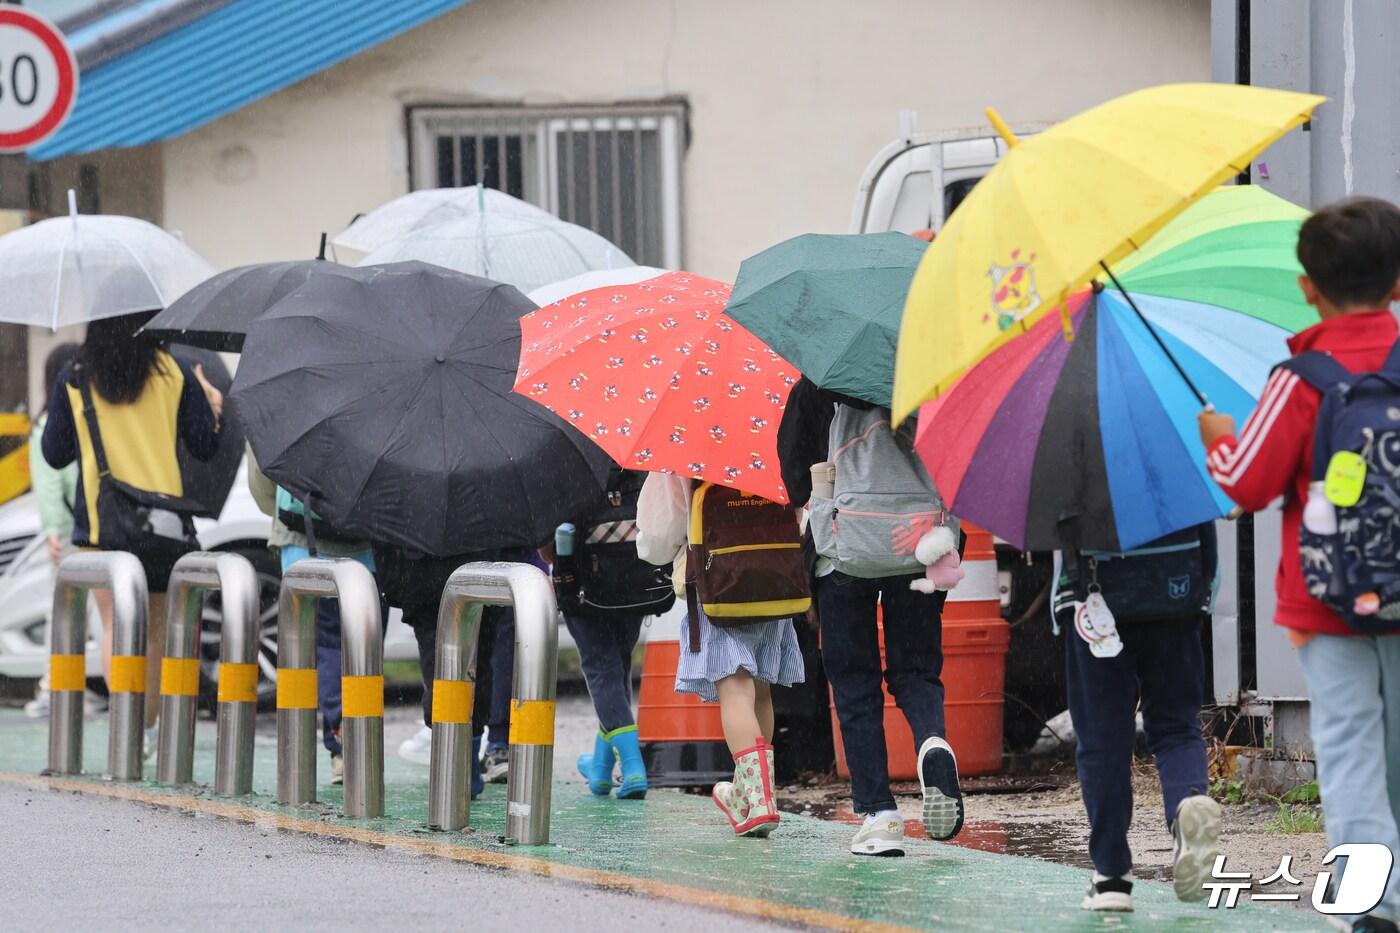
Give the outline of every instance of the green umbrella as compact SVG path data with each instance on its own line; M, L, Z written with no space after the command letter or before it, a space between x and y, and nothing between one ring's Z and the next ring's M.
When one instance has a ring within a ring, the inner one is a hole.
M895 350L905 300L913 274L929 244L903 233L846 235L808 234L789 239L743 261L726 312L783 356L820 387L888 407L891 399Z

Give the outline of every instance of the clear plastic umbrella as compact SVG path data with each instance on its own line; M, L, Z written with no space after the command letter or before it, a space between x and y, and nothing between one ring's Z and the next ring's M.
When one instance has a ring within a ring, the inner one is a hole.
M543 220L486 213L415 230L365 255L359 266L416 260L509 284L526 293L539 287L591 271L630 267L636 264L614 244L585 228L549 216Z
M615 269L588 272L540 287L528 293L527 297L536 304L542 307L573 295L601 287L630 285L664 274L669 270L639 265Z
M418 190L394 199L357 218L332 241L338 246L368 253L414 230L483 213L518 217L551 222L556 219L548 211L498 190L479 185L465 187Z
M70 200L70 216L38 222L0 237L0 322L53 328L165 307L185 292L214 273L213 267L180 239L147 222L125 216L77 214Z

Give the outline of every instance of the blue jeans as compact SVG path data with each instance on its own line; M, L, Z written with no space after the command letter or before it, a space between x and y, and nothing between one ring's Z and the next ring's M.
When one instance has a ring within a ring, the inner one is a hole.
M473 735L481 735L489 726L491 733L490 748L505 747L508 739L514 660L514 613L511 607L487 606L483 610L478 636L477 670L475 683L477 700L473 708ZM413 630L417 644L423 683L422 711L425 725L432 725L432 686L435 675L437 604L422 603L416 606L403 608L403 621Z
M643 620L641 616L623 618L601 619L565 613L565 625L578 646L581 664L593 706L603 732L610 732L636 723L632 711L631 675L632 653L638 641Z
M317 600L315 617L316 631L316 657L318 704L322 717L324 747L333 755L341 755L343 750L338 734L341 722L341 692L342 632L338 601L329 597Z
M515 650L515 631L514 610L509 607L488 607L484 610L481 634L481 647L478 657L478 686L483 688L482 693L487 702L474 711L474 733L479 734L485 729L489 731L487 745L488 749L502 749L508 746L511 701L512 700ZM489 679L486 684L481 684L483 669Z
M337 734L341 723L341 647L342 635L338 601L330 598L317 599L315 619L318 706L322 716L323 734L323 745L333 755L342 755L342 746ZM283 573L293 564L310 556L308 550L300 545L283 546L278 554ZM375 568L372 553L368 550L352 556L372 572ZM381 601L381 617L387 623L387 608Z
M819 615L823 666L833 694L852 785L853 807L856 813L869 814L896 808L889 781L881 675L912 730L916 751L929 736L945 736L944 689L940 678L943 659L941 648L941 615L946 593L926 594L909 590L909 583L922 574L868 580L834 572L813 581ZM881 663L876 617L876 604L882 604L886 659Z
M1199 617L1122 623L1117 627L1124 648L1116 658L1094 658L1087 643L1075 633L1072 619L1065 625L1068 706L1078 740L1076 757L1083 801L1090 823L1089 851L1097 872L1115 878L1131 871L1132 859L1127 837L1133 811L1131 770L1136 736L1136 712L1140 701L1148 744L1159 773L1167 823L1170 827L1182 799L1208 791L1207 761L1200 720L1204 686L1204 666Z
M1364 842L1386 844L1400 864L1400 684L1400 636L1345 636L1319 635L1300 647L1297 653L1309 691L1311 730L1329 845ZM1391 872L1384 899L1371 913L1400 921L1400 865Z

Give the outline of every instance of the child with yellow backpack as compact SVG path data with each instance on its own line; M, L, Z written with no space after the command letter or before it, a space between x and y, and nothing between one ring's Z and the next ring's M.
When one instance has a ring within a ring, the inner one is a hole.
M638 503L638 556L657 565L674 564L677 594L686 597L688 609L674 689L720 704L725 739L736 764L734 780L715 784L712 797L739 836L767 836L780 822L774 794L772 684L787 686L804 681L805 671L792 619L810 609L809 583L801 555L801 535L795 511L789 507L730 488L652 472L642 487Z

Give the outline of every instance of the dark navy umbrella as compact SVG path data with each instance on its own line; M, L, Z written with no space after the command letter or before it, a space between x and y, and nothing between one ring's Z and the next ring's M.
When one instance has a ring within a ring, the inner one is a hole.
M358 268L353 276L316 276L276 304L250 328L230 400L267 475L296 495L308 497L312 508L344 535L396 544L437 556L494 548L542 545L560 522L594 509L604 496L611 461L601 449L549 411L512 391L520 348L519 317L536 307L513 287L416 261Z

